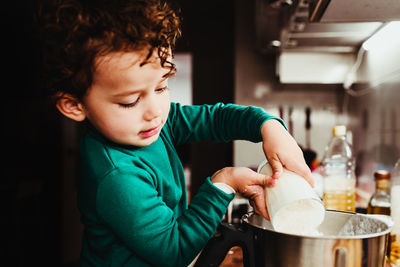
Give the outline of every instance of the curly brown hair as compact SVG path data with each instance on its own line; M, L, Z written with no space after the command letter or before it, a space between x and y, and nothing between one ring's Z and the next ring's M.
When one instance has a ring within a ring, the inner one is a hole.
M36 16L43 50L43 78L51 96L58 96L67 93L81 100L92 83L95 58L113 52L124 52L148 49L147 58L140 64L144 65L156 49L161 61L161 66L170 69L167 75L173 75L176 70L174 64L168 61L169 51L173 50L176 40L181 35L180 26L179 10L174 9L164 0L48 0L42 1Z

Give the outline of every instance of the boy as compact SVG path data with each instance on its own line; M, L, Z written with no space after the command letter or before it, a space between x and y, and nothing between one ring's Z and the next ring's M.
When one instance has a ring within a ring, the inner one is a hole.
M300 174L311 183L310 171L305 164L301 150L282 125L280 120L265 113L260 108L221 104L198 106L183 106L169 101L168 78L176 72L172 60L172 51L176 38L180 35L179 19L166 3L160 0L94 1L82 1L64 0L42 8L40 15L45 42L46 62L49 72L48 81L58 109L64 116L79 122L88 122L88 132L81 142L81 169L78 196L78 206L85 226L80 264L87 266L187 266L206 244L220 222L236 191L248 197L257 212L268 218L263 187L273 185L282 170L282 165ZM236 139L244 139L256 142L263 141L263 149L274 170L274 177L266 177L243 167L226 167L207 178L188 207L183 169L175 149L176 145L203 140L230 141Z

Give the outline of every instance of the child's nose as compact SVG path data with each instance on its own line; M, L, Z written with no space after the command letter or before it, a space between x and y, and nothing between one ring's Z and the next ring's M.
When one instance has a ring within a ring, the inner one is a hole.
M156 98L157 97L150 97L147 102L146 109L144 113L144 119L147 120L151 120L160 116L162 111L161 110L161 106L158 102Z

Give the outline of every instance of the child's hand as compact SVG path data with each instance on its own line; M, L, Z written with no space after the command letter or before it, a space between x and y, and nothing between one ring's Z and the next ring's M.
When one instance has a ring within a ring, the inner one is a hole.
M265 122L261 128L261 132L263 140L263 149L267 159L274 173L272 176L276 180L282 173L283 167L298 174L307 180L311 186L314 186L314 182L309 168L306 163L301 149L295 140L286 130L278 120L271 119Z
M253 207L256 213L257 213L269 220L269 217L266 205L264 186L271 186L272 178L268 176L261 174L257 173L250 169L245 167L227 167L218 171L210 178L213 183L221 182L226 184L232 187L236 191L241 193L245 197L249 198L250 203Z

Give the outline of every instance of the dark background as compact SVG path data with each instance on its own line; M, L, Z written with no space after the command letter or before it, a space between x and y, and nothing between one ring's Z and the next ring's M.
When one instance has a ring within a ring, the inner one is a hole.
M62 196L64 161L65 154L74 159L78 159L76 150L63 150L63 136L69 132L65 127L62 117L49 102L39 84L40 64L40 55L37 42L32 30L32 15L35 8L35 0L9 1L2 5L2 51L3 79L1 95L2 119L2 150L5 160L3 173L0 184L1 195L1 227L4 247L1 251L0 266L75 266L77 262L65 262L62 251L69 248L62 244L61 225L77 218L62 218L62 203L66 201ZM176 52L190 52L193 56L193 104L212 104L218 102L234 102L234 1L220 1L212 0L194 1L174 0L182 7L183 23L183 37L177 44ZM192 186L191 190L194 194L205 178L221 168L232 164L232 143L218 144L206 142L179 148L183 161L191 166L192 174Z

